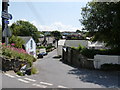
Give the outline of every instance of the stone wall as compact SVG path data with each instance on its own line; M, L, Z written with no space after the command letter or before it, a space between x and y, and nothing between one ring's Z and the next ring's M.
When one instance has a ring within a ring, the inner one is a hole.
M68 47L64 47L63 51L62 60L63 62L76 67L81 68L85 68L94 69L94 67L93 60L89 60L89 59L85 57L81 54L80 53L78 50Z
M0 60L2 60L1 63L1 70L5 72L10 70L14 70L16 72L20 70L18 69L20 69L22 64L26 64L28 62L18 60L16 59L17 60L13 59L9 59L1 57L0 56Z

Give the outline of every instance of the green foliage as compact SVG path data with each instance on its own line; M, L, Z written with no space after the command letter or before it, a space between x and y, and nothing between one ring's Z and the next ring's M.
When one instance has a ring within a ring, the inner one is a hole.
M20 20L14 23L10 26L10 30L12 30L12 34L16 36L32 36L35 41L38 42L38 38L40 35L40 33L34 25L27 21L24 21Z
M22 76L24 76L23 72L18 71L17 73L16 71L17 75Z
M116 48L120 50L120 32L119 28L120 30L120 24L119 26L120 20L120 2L91 2L87 4L86 7L82 8L82 13L81 13L83 18L82 18L81 22L84 26L85 27L84 30L86 30L95 34L93 34L94 41L98 40L99 41L104 41L109 46L111 46L111 48Z
M102 65L101 66L101 70L109 71L113 70L111 71L120 71L120 65L118 64L104 64Z
M55 46L52 46L50 45L46 47L46 49L50 49L54 47Z
M76 30L76 33L81 33L81 31L80 30Z
M36 74L37 73L37 69L34 67L32 67L31 70L31 74Z
M55 39L60 39L61 37L61 33L58 31L53 31L52 30L51 35L55 37Z
M0 24L0 42L2 39L2 26Z
M23 40L17 36L12 35L9 39L9 43L11 44L14 43L15 44L14 47L18 48L22 48L22 45L25 43L24 40Z
M113 49L88 49L81 45L78 46L80 47L74 48L76 47L72 47L72 48L80 51L80 53L88 58L94 59L93 58L95 57L93 56L97 54L104 55L120 55L119 50Z
M88 58L92 58L93 60L94 56L94 55L98 54L103 55L120 55L119 51L110 49L106 50L101 50L91 49L83 48L81 49L80 50L81 54L87 57Z
M28 54L23 50L21 49L15 50L15 48L9 47L7 47L3 46L2 51L2 55L8 57L10 59L19 59L23 61L27 61L30 65L31 67L34 61L35 63L36 60L37 59L32 56Z
M0 42L0 56L2 56L2 42Z
M80 51L85 48L85 47L80 44L78 48L76 48Z
M45 48L45 46L38 46L37 49Z
M91 49L84 48L79 52L82 52L80 53L88 58L92 58L93 60L94 56L95 54L96 56L95 50Z

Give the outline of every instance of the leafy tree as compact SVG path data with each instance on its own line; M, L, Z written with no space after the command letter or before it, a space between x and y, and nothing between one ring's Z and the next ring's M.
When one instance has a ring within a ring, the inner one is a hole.
M86 30L90 32L94 33L93 38L94 41L101 41L105 42L108 46L111 46L111 48L116 48L120 50L120 29L119 31L120 27L120 2L90 2L85 6L87 7L82 8L82 19L80 20L82 24L83 24L85 28L82 30Z
M12 30L12 34L16 36L32 36L35 41L38 42L38 38L40 34L40 33L34 25L27 21L24 21L20 20L16 22L11 25L10 28Z
M17 36L12 35L9 39L9 43L12 44L14 43L15 44L14 47L18 48L22 48L22 45L25 43L24 40L23 40Z
M0 42L2 39L2 26L0 24Z
M60 39L61 37L61 33L58 31L53 31L52 30L51 35L55 37L55 39Z
M80 30L76 30L77 33L81 33L81 31Z
M60 32L56 30L57 31L53 31L52 30L51 35L55 37L55 39L57 42L57 48L58 46L58 41L62 36Z

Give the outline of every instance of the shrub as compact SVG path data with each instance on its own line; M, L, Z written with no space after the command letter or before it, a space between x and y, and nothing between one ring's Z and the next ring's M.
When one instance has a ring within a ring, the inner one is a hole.
M38 46L37 49L45 48L45 46Z
M80 51L85 48L85 47L80 44L78 48L76 48Z
M14 45L14 47L18 48L22 48L22 45L25 43L24 40L23 40L17 36L12 35L9 39L9 43L12 45Z
M50 45L46 47L46 49L50 49L54 47L55 46L52 46Z
M79 52L82 52L80 53L88 58L92 58L93 60L94 56L95 54L96 56L95 50L91 49L84 48Z
M120 65L118 64L104 64L102 65L101 66L101 70L110 71L108 70L116 71L120 71Z
M37 73L37 69L34 67L32 67L31 70L31 74L36 74Z
M3 46L2 51L2 55L6 56L13 59L19 59L23 61L27 61L32 67L32 63L35 61L37 61L35 60L37 59L32 56L28 54L27 53L26 51L22 49L9 46Z
M88 49L81 45L80 44L78 48L73 48L79 50L81 54L87 57L88 58L92 58L93 60L94 56L94 55L98 54L103 55L120 55L120 51L119 50L111 49L98 49L100 50L96 49Z
M26 75L22 72L19 71L18 70L17 75L22 76Z

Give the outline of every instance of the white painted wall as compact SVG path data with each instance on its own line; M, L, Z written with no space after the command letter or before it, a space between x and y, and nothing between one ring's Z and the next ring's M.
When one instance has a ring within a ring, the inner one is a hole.
M63 46L61 45L59 45L57 49L58 54L57 52L58 55L62 55L62 50Z
M120 64L120 56L110 55L95 55L94 58L94 66L96 69L100 69L101 65L104 64L112 64L110 63L115 64Z
M33 55L35 58L36 56L36 45L35 41L31 38L26 44L25 46L26 50L26 53L27 51L30 55L30 52L34 52ZM33 42L33 48L31 50L31 39Z
M88 41L86 40L66 40L65 42L65 46L72 47L79 47L80 44L85 47L87 48L88 46Z
M62 55L62 49L64 45L66 40L64 39L60 40L58 42L57 54L59 55Z

